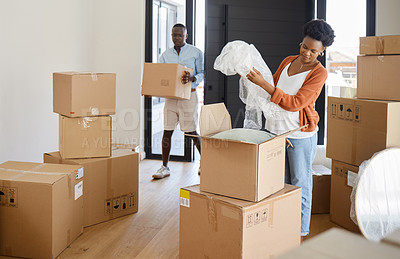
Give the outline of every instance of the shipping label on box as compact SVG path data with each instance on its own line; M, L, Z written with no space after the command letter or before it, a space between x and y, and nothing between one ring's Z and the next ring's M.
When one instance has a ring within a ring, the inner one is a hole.
M400 102L344 98L328 97L327 128L327 157L350 164L358 166L365 160L370 159L374 153L389 147L400 145L400 135L397 133L400 132Z

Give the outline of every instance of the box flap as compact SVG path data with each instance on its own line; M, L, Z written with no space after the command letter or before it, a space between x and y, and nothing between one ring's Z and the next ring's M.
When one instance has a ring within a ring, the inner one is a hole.
M206 136L218 133L232 128L231 123L231 118L226 108L224 103L216 103L218 104L203 105L201 109L200 116L199 124L200 130L200 136Z
M305 126L302 126L293 130L291 130L287 132L280 135L278 135L270 139L269 139L262 143L261 144L271 141L275 139L286 137L291 134L302 129L303 128L307 126L308 125L303 125Z

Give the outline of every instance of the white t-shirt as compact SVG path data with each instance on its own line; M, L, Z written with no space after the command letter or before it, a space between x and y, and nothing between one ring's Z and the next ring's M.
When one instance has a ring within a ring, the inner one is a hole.
M279 107L274 117L266 117L266 121L265 128L271 132L277 134L282 134L286 132L300 127L299 112L300 111L292 112L283 109ZM289 63L283 70L278 81L277 87L279 88L287 94L292 95L296 95L299 90L302 86L307 76L311 70L303 72L290 76L288 74L288 69L290 65ZM307 138L313 136L318 130L318 126L314 131L310 132L306 132L298 131L291 134L287 137L298 139Z

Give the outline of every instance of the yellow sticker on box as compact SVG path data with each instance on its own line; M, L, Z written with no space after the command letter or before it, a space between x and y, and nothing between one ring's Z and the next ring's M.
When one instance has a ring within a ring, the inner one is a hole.
M186 190L181 189L180 192L180 205L183 206L188 207L189 209L190 205L190 192Z

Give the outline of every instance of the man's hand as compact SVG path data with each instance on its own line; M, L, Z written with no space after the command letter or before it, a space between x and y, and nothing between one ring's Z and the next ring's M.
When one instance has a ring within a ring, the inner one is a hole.
M181 80L183 84L185 84L189 82L194 82L196 78L189 73L191 72L185 71L184 72L183 76L182 74L182 78Z

